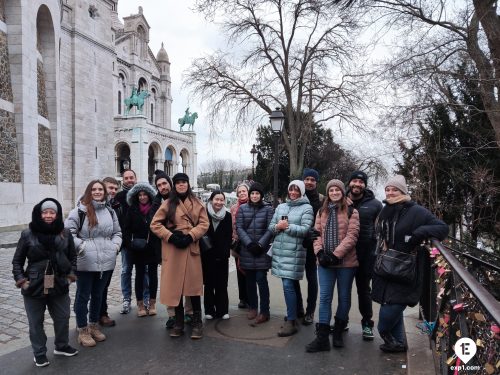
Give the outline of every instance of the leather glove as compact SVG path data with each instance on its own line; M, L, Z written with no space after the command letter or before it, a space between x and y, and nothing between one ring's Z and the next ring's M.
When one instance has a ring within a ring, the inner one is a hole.
M258 243L254 242L253 242L249 244L247 248L251 254L255 257L260 256L262 253L262 248Z
M177 247L181 248L179 249L184 249L188 247L192 242L193 244L193 238L188 234L184 235L183 234L181 238L180 239Z
M318 263L322 266L327 268L332 266L339 265L342 261L336 256L332 253L327 253L322 249L316 254L318 261Z
M180 247L181 242L181 238L184 236L181 231L173 231L172 235L169 237L168 242L172 244L176 247Z

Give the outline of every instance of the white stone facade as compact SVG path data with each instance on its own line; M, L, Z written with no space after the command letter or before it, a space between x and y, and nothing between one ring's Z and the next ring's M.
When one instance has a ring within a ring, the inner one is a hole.
M0 22L0 31L7 34L8 53L13 101L0 100L0 109L14 115L21 182L0 181L0 228L29 223L33 205L48 196L56 198L62 203L65 212L69 211L90 180L107 176L118 177L125 163L135 170L140 181L150 180L154 169L163 169L172 175L183 169L192 179L192 186L196 186L196 137L194 132L178 132L171 129L171 94L170 63L163 45L156 58L148 46L150 28L139 6L138 14L125 18L123 24L117 17L118 0L0 0L5 17ZM38 130L40 126L50 129L55 177L55 185L40 184L40 175L45 163L39 157ZM143 114L132 112L126 116L123 101L134 89L148 90L150 97L146 99ZM36 66L43 63L44 92L42 98L48 112L40 115L39 73Z

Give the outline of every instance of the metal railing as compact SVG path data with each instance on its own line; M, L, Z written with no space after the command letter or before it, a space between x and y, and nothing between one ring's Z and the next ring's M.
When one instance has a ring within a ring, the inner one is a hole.
M498 331L500 326L500 304L493 294L488 290L490 285L497 285L499 281L499 266L495 263L455 248L450 244L443 244L437 240L432 242L428 267L425 267L426 271L424 287L421 303L421 313L424 323L421 328L429 333L431 346L435 352L436 366L437 371L442 374L500 374L500 335ZM466 365L469 370L457 371L453 366L464 365L455 354L454 345L462 337L469 337L476 343L477 351L475 355ZM488 280L480 280L486 276Z

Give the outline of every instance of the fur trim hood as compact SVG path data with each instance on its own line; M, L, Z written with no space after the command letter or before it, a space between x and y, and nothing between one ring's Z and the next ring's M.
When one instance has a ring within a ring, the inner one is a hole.
M147 182L140 182L136 184L128 191L126 199L129 206L133 206L133 203L137 202L137 196L140 191L144 191L148 195L150 199L151 204L156 194L156 192L152 186Z

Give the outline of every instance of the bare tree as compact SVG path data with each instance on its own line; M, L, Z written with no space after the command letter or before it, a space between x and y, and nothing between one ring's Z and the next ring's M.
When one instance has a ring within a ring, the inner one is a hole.
M363 83L360 76L353 73L352 58L362 50L355 44L357 24L353 9L345 10L338 7L332 7L320 0L297 0L293 1L271 0L198 0L195 8L207 17L219 21L228 38L228 49L195 60L185 74L185 83L195 95L208 104L212 124L229 112L236 112L237 124L258 125L264 114L270 114L277 106L283 111L286 119L282 139L290 155L290 171L292 176L298 176L303 168L304 154L311 141L311 131L313 119L319 123L334 119L340 123L356 124L355 108L361 105ZM296 117L297 112L306 116Z

